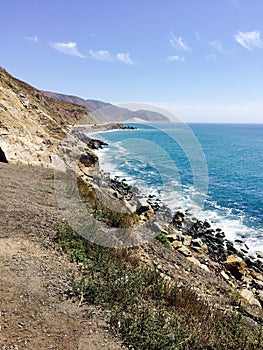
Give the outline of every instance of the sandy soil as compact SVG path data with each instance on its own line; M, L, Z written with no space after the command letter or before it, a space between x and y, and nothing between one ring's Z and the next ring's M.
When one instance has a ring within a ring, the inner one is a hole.
M107 311L86 305L80 307L68 298L72 273L77 269L66 256L61 254L52 247L50 240L55 225L64 221L56 209L54 194L52 171L45 169L0 163L0 261L1 265L0 284L0 349L64 349L94 350L101 349L115 350L124 349L120 340L113 336L108 322L109 316Z

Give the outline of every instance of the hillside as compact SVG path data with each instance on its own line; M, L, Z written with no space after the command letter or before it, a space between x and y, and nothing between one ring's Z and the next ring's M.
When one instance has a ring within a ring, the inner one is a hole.
M0 281L0 349L34 349L45 350L49 349L66 350L99 350L104 348L110 350L116 350L127 349L121 345L121 340L113 336L109 324L109 313L101 308L87 305L80 307L69 299L69 292L71 288L72 274L78 274L78 266L71 262L68 256L55 249L52 239L56 225L62 225L63 218L57 206L54 188L53 170L36 167L0 163L0 179L1 187L0 206L1 210L0 221L0 262L1 266Z
M177 212L173 213L154 196L145 197L123 179L114 179L99 171L99 158L93 151L104 145L102 141L90 139L82 130L83 124L91 130L120 126L115 123L105 125L96 123L110 116L95 110L91 115L85 107L51 98L29 85L14 78L4 70L0 68L0 181L1 185L0 208L0 261L1 265L0 284L1 329L0 349L98 349L105 348L115 350L123 348L162 350L211 350L236 349L253 350L262 349L263 289L263 267L260 259L246 256L242 251L236 250L220 228L213 230L208 222L194 218L188 213ZM63 151L59 159L68 171L52 171L55 166L60 145ZM148 111L140 111L140 117L149 118ZM80 126L69 131L71 125L80 122ZM103 102L97 102L97 106L103 106ZM24 165L41 165L35 167Z
M74 124L80 120L84 120L87 124L97 122L86 108L67 102L61 102L45 95L39 90L33 87L28 84L13 77L7 72L0 67L0 160L26 164L48 166L53 166L53 159L60 141L65 136L68 129L68 125Z
M100 101L94 100L87 100L74 96L62 94L52 92L42 91L45 95L53 98L60 101L64 101L76 104L85 107L89 111L91 111L95 118L100 122L123 122L128 121L130 122L139 120L149 122L169 122L170 120L165 116L163 114L147 110L142 110L132 111L126 108L119 107L112 104Z

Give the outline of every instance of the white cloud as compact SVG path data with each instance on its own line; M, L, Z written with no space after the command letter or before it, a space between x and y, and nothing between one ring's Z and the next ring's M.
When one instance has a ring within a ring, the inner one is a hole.
M169 56L167 59L168 62L184 62L184 56L181 56L175 55L173 56Z
M89 50L90 55L95 59L97 60L104 61L113 61L113 57L112 59L110 52L107 50L96 50L98 51Z
M209 43L211 47L212 47L218 51L219 53L224 54L226 53L224 49L219 41L213 41Z
M125 64L131 65L135 64L131 57L130 58L130 53L117 53L116 56L111 54L108 50L96 50L98 51L89 50L90 55L95 59L100 61L104 61L113 62L111 63L117 62Z
M209 61L216 62L217 60L217 58L215 54L211 54L207 56L207 60Z
M130 56L130 53L117 53L116 58L117 56L117 60L125 64L134 64L134 63Z
M57 50L65 54L77 57L83 58L86 56L84 56L79 52L77 48L77 44L74 42L53 42L55 43L50 43L51 46Z
M261 38L261 33L260 31L242 32L239 31L238 33L234 35L234 39L242 46L247 49L252 51L255 48L263 48L263 42Z
M187 44L182 37L175 37L173 33L171 33L171 36L170 43L173 48L177 50L184 51L191 51Z
M26 40L37 43L39 42L38 36L34 35L36 36L29 36L25 37Z

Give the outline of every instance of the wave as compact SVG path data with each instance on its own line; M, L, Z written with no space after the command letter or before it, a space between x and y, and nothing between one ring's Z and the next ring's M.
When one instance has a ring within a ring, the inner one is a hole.
M210 222L213 228L220 228L225 232L226 238L235 243L238 249L243 249L248 255L255 256L257 252L263 252L263 231L261 222L255 217L248 217L247 207L241 203L239 197L233 199L231 191L233 183L226 177L222 180L223 168L221 172L214 172L215 176L210 174L210 181L213 181L214 193L202 193L202 189L198 189L190 178L190 170L186 168L186 164L177 154L177 158L173 160L163 157L157 148L153 150L147 143L133 140L133 143L123 143L117 132L113 135L112 132L108 139L107 133L97 135L105 141L110 142L109 146L97 152L100 162L100 166L103 171L107 172L126 180L130 185L134 185L139 188L144 196L154 195L170 208L174 212L178 210L187 210L195 217L201 220L206 220ZM233 190L243 191L243 183L236 183ZM158 135L156 130L144 130L140 131L144 133L147 131ZM255 212L255 207L250 207L250 213ZM179 162L178 169L173 161ZM222 194L218 202L216 197ZM261 209L257 209L259 213Z

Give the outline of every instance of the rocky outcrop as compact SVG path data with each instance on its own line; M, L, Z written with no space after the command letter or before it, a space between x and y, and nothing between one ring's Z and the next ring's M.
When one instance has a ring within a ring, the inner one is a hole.
M170 247L184 256L187 261L205 271L211 273L218 275L235 291L238 303L244 307L248 315L256 320L263 319L263 266L260 260L251 257L247 257L244 253L235 249L232 243L226 240L223 232L219 229L213 230L208 222L191 218L188 213L176 212L173 217L170 224L163 222L159 231L163 236L159 239L160 235L155 236L161 241L166 241L166 238L170 243ZM255 312L254 308L258 309Z
M95 123L96 121L88 112L84 107L77 106L70 103L58 101L46 96L40 91L8 74L4 69L0 68L0 145L1 149L0 156L0 161L7 161L11 163L19 163L31 165L38 165L46 167L54 167L54 159L61 141L68 132L68 125L76 124L79 120L83 120L87 123Z
M4 152L0 146L0 162L4 163L8 163L6 156Z

